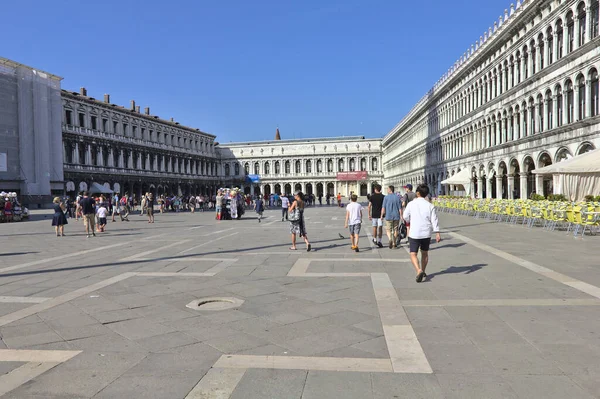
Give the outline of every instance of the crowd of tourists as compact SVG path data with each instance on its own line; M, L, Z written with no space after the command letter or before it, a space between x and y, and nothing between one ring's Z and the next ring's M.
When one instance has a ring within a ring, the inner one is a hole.
M8 223L16 221L20 221L24 218L28 218L29 212L27 208L22 206L18 199L17 193L13 192L6 192L2 191L4 192L0 192L0 223L6 222Z

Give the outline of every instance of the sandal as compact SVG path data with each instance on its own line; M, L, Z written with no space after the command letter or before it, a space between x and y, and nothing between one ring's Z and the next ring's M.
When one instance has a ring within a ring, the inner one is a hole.
M310 252L312 247L311 248L311 244L308 244L307 251L308 252Z
M416 277L416 281L417 283L421 283L423 280L423 276L424 278L425 273L421 271L421 273L420 271Z
M294 250L294 251L298 249L294 247L290 247L289 250Z

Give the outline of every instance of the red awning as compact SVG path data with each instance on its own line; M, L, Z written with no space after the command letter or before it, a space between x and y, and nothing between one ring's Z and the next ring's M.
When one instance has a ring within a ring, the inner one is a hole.
M367 180L367 172L365 171L355 171L353 172L338 172L337 175L337 180L340 181L352 181Z

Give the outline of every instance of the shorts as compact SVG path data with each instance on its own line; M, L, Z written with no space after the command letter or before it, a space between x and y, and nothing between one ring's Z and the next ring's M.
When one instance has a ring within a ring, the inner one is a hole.
M410 254L411 253L418 253L419 249L426 252L429 251L430 243L431 239L430 237L421 239L414 239L409 237Z
M221 206L216 206L216 212L219 213L221 212L222 208Z
M84 226L88 227L88 226L93 229L95 225L95 215L93 214L84 214L83 217L84 222Z
M375 227L382 227L383 223L383 220L380 218L372 218L372 226Z
M101 225L106 225L107 223L107 218L103 217L105 218L99 218L98 220L98 224Z
M351 235L359 235L360 233L361 227L361 223L357 223L359 224L349 225L349 231Z
M399 224L399 220L385 220L385 222L386 230L391 232L398 228Z
M154 212L154 211L153 207L148 207L146 210L146 212L148 216L152 216Z

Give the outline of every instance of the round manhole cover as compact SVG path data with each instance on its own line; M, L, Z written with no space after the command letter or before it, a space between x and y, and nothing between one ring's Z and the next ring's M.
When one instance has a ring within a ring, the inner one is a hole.
M206 298L195 300L186 305L186 307L197 310L216 311L236 308L240 306L244 303L244 300L232 297L215 297L211 298Z

